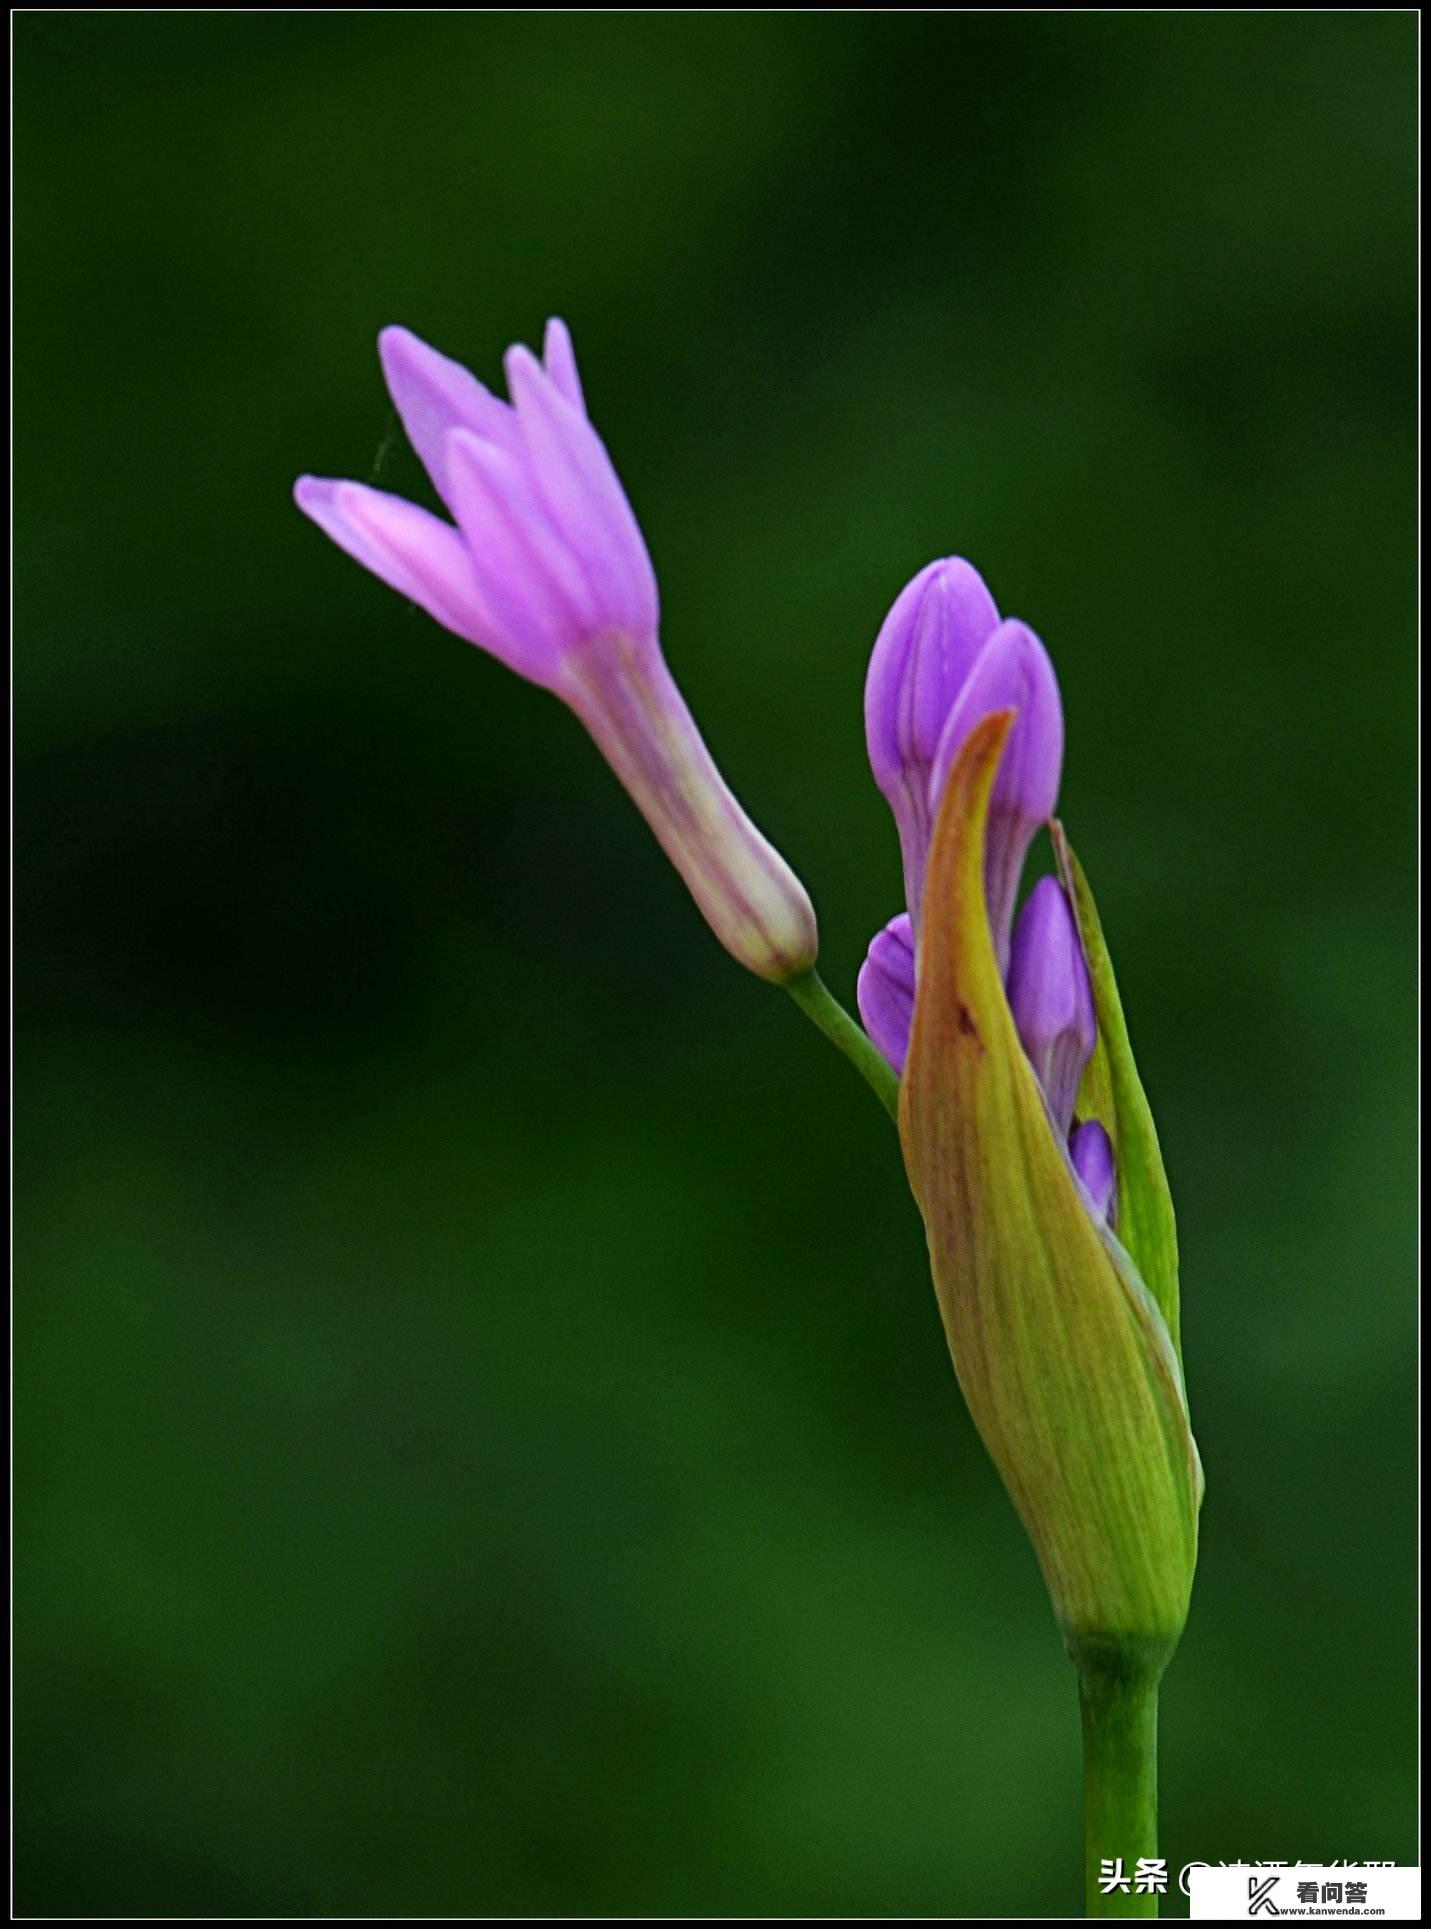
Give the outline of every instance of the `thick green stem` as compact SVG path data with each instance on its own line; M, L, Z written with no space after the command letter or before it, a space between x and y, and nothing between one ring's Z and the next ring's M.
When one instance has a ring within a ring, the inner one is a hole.
M1139 1860L1157 1857L1157 1702L1161 1668L1124 1655L1075 1655L1081 1704L1084 1768L1086 1913L1090 1917L1157 1917L1158 1894L1138 1892ZM1105 1882L1118 1876L1127 1879L1127 1890L1116 1886L1105 1894Z
M799 1007L850 1061L866 1080L894 1119L898 1119L899 1080L888 1063L865 1034L827 989L814 969L786 982L786 988Z

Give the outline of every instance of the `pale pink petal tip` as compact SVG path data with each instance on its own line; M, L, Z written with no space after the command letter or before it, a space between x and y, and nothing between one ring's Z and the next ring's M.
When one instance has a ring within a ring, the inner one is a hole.
M544 338L543 357L546 372L566 401L585 416L586 410L570 332L565 322L556 316L547 321Z

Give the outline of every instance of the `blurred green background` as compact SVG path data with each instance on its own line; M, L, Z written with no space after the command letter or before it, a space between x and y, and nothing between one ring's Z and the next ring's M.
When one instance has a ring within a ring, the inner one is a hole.
M816 896L826 977L847 997L869 933L899 906L897 844L862 754L861 677L888 601L931 555L966 553L1056 656L1069 724L1064 813L1100 896L1181 1213L1189 1387L1209 1481L1195 1610L1164 1695L1164 1841L1170 1859L1414 1859L1415 15L21 15L16 22L18 714L17 1909L28 1914L1041 1914L1080 1905L1076 1697L1031 1552L956 1395L894 1135L873 1100L783 998L729 964L573 719L363 575L290 506L301 469L428 495L381 387L373 336L400 319L495 382L502 348L561 312L661 574L667 655L733 784Z

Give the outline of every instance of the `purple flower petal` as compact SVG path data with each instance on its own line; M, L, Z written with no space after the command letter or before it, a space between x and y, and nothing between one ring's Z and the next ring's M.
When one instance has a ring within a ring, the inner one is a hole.
M587 420L564 398L529 350L517 346L508 352L505 364L521 432L523 449L537 492L554 524L584 569L599 606L606 612L609 627L635 637L654 637L659 621L655 578L641 533L604 446Z
M1088 973L1077 928L1061 885L1055 877L1045 876L1036 883L1020 914L1013 933L1006 989L1019 1037L1039 1079L1061 1137L1068 1134L1082 1074L1096 1043L1096 1020Z
M518 459L460 429L450 436L447 460L453 505L475 575L488 602L500 620L505 643L504 658L518 673L547 685L557 681L563 655L603 629L603 614L596 609L588 582L572 554L555 530Z
M553 317L547 322L543 347L543 360L547 374L567 402L585 418L587 414L570 332L563 320Z
M1089 1197L1095 1219L1100 1223L1106 1223L1113 1203L1116 1179L1115 1161L1111 1142L1105 1129L1097 1120L1089 1120L1075 1128L1068 1142L1073 1166Z
M907 902L917 922L931 826L930 778L944 725L979 652L998 626L999 613L978 571L958 557L928 564L901 592L883 623L872 653L865 689L865 712L868 749L875 781L892 807L900 834Z
M902 1073L907 1054L915 993L915 957L912 921L905 912L892 919L872 940L857 980L857 1003L866 1032L897 1073Z
M1063 754L1063 718L1056 676L1043 644L1025 624L1013 619L1001 623L979 653L944 727L931 775L928 809L934 816L951 766L976 723L993 712L1010 707L1018 712L1004 748L991 800L986 843L986 884L991 928L1001 969L1006 966L1010 931L1021 873L1029 843L1056 806Z
M466 546L457 531L437 517L403 499L353 482L304 476L295 484L296 505L343 549L374 574L467 641L493 650L496 624L475 578Z
M428 346L404 327L386 327L379 336L379 352L387 385L408 437L444 502L452 506L446 473L446 438L452 429L460 427L510 450L518 444L519 434L513 409L490 392L468 370Z

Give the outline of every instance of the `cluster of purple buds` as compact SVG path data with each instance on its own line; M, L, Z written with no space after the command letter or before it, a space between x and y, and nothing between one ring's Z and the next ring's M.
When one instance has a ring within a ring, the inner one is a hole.
M930 563L900 593L878 633L864 693L867 737L873 776L893 810L901 844L907 909L875 935L858 979L858 1003L867 1032L897 1073L903 1071L912 1021L925 870L934 823L949 772L975 725L997 710L1016 712L991 796L985 858L985 887L992 940L1019 1038L1039 1080L1051 1118L1099 1221L1107 1217L1115 1190L1112 1146L1100 1122L1074 1122L1077 1089L1097 1041L1093 998L1079 933L1063 888L1052 875L1039 879L1015 920L1018 890L1029 846L1056 807L1063 757L1063 720L1057 680L1044 645L1024 623L1001 616L978 571L960 558Z

